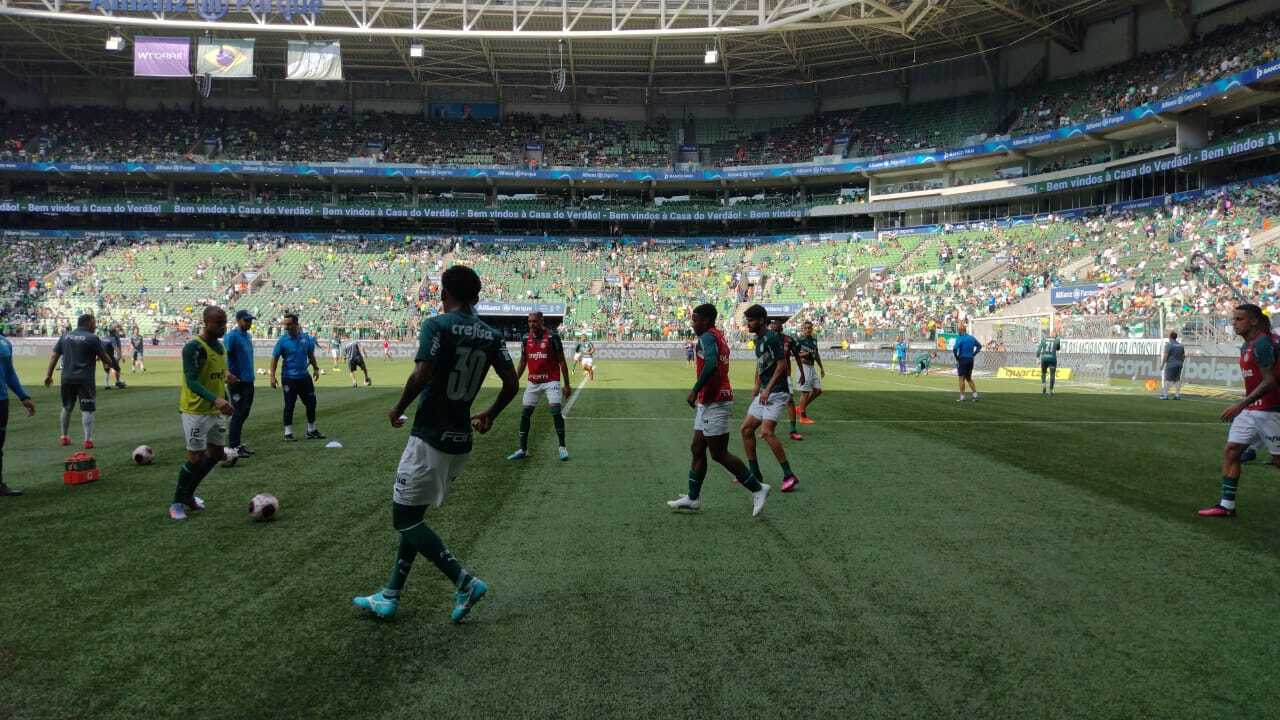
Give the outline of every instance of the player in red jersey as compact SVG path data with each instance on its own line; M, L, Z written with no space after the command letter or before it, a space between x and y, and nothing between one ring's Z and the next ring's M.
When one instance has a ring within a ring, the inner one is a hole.
M527 457L528 437L533 413L538 403L539 396L546 395L559 443L558 453L561 461L569 460L565 437L566 433L564 419L561 412L562 394L561 382L563 378L563 399L568 400L572 392L569 380L569 372L561 339L558 334L545 326L543 312L529 313L528 320L529 331L523 342L521 355L516 372L518 378L528 369L528 383L523 399L523 406L520 422L518 450L508 456L507 460L521 460Z
M730 349L721 332L714 326L717 315L715 305L704 304L695 308L691 315L691 325L698 338L696 353L697 380L687 397L688 404L695 409L694 431L691 448L692 460L687 494L667 503L672 509L696 511L701 507L700 492L708 470L707 453L709 449L713 459L731 473L735 479L752 493L754 517L763 509L770 486L761 483L740 459L728 451L733 399L729 376Z
M384 355L384 359L389 361L393 359L392 358L389 341L384 335L382 342L382 347Z
M1252 444L1264 441L1271 455L1280 455L1280 385L1277 381L1276 370L1277 345L1271 334L1270 320L1256 304L1241 304L1235 309L1232 320L1233 330L1244 339L1239 361L1246 393L1244 398L1225 409L1221 415L1222 420L1231 423L1222 465L1221 498L1217 505L1200 510L1198 514L1203 517L1231 517L1236 515L1236 497L1241 470L1241 453Z

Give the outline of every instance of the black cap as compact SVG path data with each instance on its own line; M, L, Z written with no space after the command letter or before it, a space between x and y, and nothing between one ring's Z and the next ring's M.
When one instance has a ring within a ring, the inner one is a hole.
M235 320L249 320L251 321L256 319L249 311L242 309L235 312Z

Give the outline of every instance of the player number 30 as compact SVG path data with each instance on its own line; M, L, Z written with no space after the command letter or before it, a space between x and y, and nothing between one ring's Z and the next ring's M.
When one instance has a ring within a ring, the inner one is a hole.
M462 401L471 399L476 395L483 381L486 368L486 355L482 350L466 347L458 347L456 363L450 375L446 392L449 399L455 401Z

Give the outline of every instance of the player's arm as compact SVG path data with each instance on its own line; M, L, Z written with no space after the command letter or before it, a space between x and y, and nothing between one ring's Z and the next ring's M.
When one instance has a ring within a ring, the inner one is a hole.
M572 389L570 385L570 380L569 369L566 361L564 349L562 341L558 335L552 335L552 347L560 368L563 386L563 393L564 399L568 399L572 393Z
M761 390L760 395L766 398L772 394L773 390L780 378L784 377L789 374L789 360L783 350L780 339L773 339L773 350L775 350L775 357L780 357L782 361L775 364L774 371L769 381Z
M11 358L4 363L3 376L3 381L8 388L12 391L19 400L25 409L28 416L34 415L35 410L34 405L25 389L21 383Z
M1158 368L1159 369L1163 370L1167 362L1168 351L1166 346L1166 348L1162 349L1160 360Z
M415 357L414 368L406 382L400 398L388 414L392 426L398 428L403 426L405 411L430 383L435 362L440 349L440 344L435 323L428 321L423 323L419 336L419 347Z
M202 399L213 404L222 415L230 415L234 412L231 404L224 398L215 396L200 380L200 368L207 358L207 353L198 341L192 340L183 347L182 354L183 381L186 388Z
M320 374L320 369L315 357L315 344L313 342L307 344L307 355L309 364L312 369L313 379L318 381Z
M279 338L272 352L272 359L270 367L270 386L275 389L278 385L277 374L278 365L282 352L282 347L281 343L284 338Z
M61 357L61 341L60 339L52 351L45 378L44 379L44 386L49 387L52 383L52 377L55 370Z
M687 397L688 404L692 407L696 405L696 396L714 376L720 362L718 348L714 339L710 337L710 333L704 333L699 339L704 361L703 369L699 374L693 387Z
M825 370L816 341L814 346L812 349L812 353L815 363L819 369L822 377L825 377ZM904 351L904 359L906 354Z
M392 426L398 428L404 425L402 418L406 410L430 383L434 365L434 358L425 358L423 359L416 359L414 368L407 380L401 396L388 415Z
M527 363L527 357L526 344L522 342L521 345L521 353L519 361L515 371L517 380L522 377L526 369Z
M1278 383L1276 375L1276 357L1275 348L1271 342L1269 336L1263 336L1265 342L1259 343L1255 340L1253 344L1254 359L1262 370L1262 378L1258 385L1241 400L1227 408L1221 415L1222 421L1229 421L1250 405L1276 388Z
M974 352L973 350L974 359L982 351L983 347L981 343L974 338L973 344Z
M484 411L472 417L472 425L475 430L483 434L488 432L496 418L515 397L519 388L518 377L504 343L499 339L490 357L492 367L502 382L502 386L493 403Z

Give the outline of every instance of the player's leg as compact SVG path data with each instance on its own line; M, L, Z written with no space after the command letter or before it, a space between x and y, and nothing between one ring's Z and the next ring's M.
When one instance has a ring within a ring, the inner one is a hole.
M1236 498L1241 472L1241 454L1251 445L1263 439L1263 426L1264 416L1272 414L1244 410L1232 420L1223 454L1220 500L1217 505L1200 510L1198 514L1203 517L1227 517L1235 515Z
M789 492L797 485L798 481L789 464L787 456L783 447L775 432L776 426L776 419L764 419L761 423L758 434L770 448L775 458L780 464L783 474L782 492Z
M74 384L60 384L61 400L60 423L60 444L65 446L70 444L69 433L69 426L71 413L77 402L79 393L78 389Z
M176 521L186 520L188 512L196 512L204 509L204 502L195 495L195 489L221 458L222 448L217 446L218 455L214 457L210 440L223 440L222 434L213 430L218 417L183 413L179 416L185 440L186 455L184 463L179 468L173 499L169 508L169 516Z
M558 439L558 456L561 461L569 460L569 454L566 443L566 426L562 408L562 389L559 381L553 381L546 386L546 394L550 412Z
M1175 369L1173 373L1174 397L1175 400L1180 400L1181 396L1181 391L1183 383L1182 378L1182 374L1183 368L1180 366Z
M529 383L526 387L522 402L522 406L518 434L518 449L506 459L511 460L519 460L527 457L528 447L528 439L531 427L532 417L537 405L539 396L545 391L542 384Z
M753 399L752 405L740 428L741 435L747 462L750 472L756 477L762 477L758 462L756 447L756 432L761 423L761 418L752 413L760 412L758 399Z
M299 389L296 380L285 380L283 384L284 399L283 414L282 419L285 439L291 441L295 439L293 432L293 427L294 414L299 395Z
M240 457L249 457L253 453L242 443L242 430L252 410L255 387L253 383L241 381L231 386L231 401L234 407L235 411L229 422L229 428L228 447L235 448Z
M9 415L9 401L7 400L0 400L0 497L9 496L18 496L22 494L21 491L10 488L3 480L3 469L4 447L7 436L7 423Z
M357 377L356 373L357 365L354 361L350 361L352 362L348 362L348 369L351 382L351 386L354 388L358 386Z
M1056 383L1057 365L1054 363L1049 366L1049 395L1052 395L1054 391Z
M808 411L813 402L822 394L821 379L816 366L812 366L806 372L806 382L800 387L803 393L800 416L800 423L808 425L816 423L808 414Z
M965 377L963 373L963 361L959 361L957 365L957 374L959 386L959 402L964 402L964 394L966 385L965 382Z
M96 414L96 387L93 382L78 384L78 399L81 412L82 428L84 436L83 446L87 449L93 448L93 436Z
M307 425L306 439L325 439L326 436L319 431L316 424L317 416L317 396L314 384L311 378L307 377L302 382L298 391L299 397L303 403L306 415Z
M1042 388L1042 395L1047 395L1047 389L1046 382L1049 364L1041 360L1040 367L1040 376Z
M695 429L690 447L692 458L688 481L688 493L666 503L671 509L697 511L701 506L700 498L702 486L707 474L707 445L702 430L698 429L701 425L701 417L703 409L700 405L695 418Z
M798 418L798 411L797 406L791 394L788 392L787 408L789 423L789 435L790 439L798 441L803 440L803 436L798 432L797 424ZM803 404L803 393L801 396Z
M472 577L446 547L441 539L425 521L426 509L431 505L440 506L446 496L449 482L461 472L467 456L446 454L435 450L418 438L410 438L399 464L393 496L392 521L400 539L396 559L387 583L381 591L370 596L356 597L353 601L356 606L369 610L382 617L392 617L395 613L409 573L418 553L426 557L453 583L456 590L453 620L460 620L484 594L488 587L482 581Z
M368 371L367 366L363 358L359 361L358 365L362 372L363 372L365 385L366 387L371 386L371 378Z

